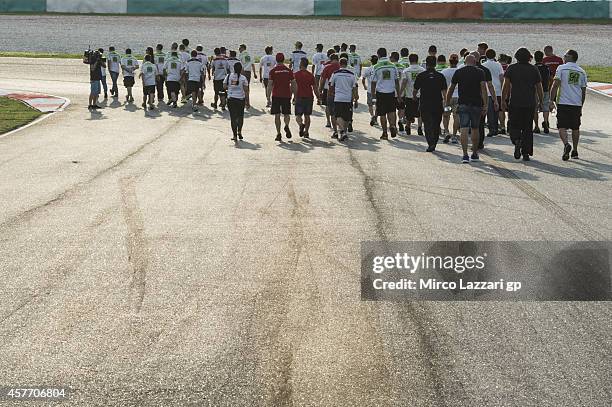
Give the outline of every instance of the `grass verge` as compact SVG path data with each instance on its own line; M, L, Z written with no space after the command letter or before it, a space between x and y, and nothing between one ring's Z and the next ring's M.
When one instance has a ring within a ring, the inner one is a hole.
M587 73L588 79L589 81L593 82L612 83L612 67L602 66L585 66L584 68Z
M0 134L3 134L29 123L44 114L18 101L4 97L0 97Z

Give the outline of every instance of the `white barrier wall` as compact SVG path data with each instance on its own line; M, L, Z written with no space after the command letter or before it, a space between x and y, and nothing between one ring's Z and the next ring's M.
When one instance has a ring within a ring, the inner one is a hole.
M314 0L229 0L229 14L258 15L314 15Z
M70 13L106 13L127 14L127 4L128 0L47 0L47 12Z

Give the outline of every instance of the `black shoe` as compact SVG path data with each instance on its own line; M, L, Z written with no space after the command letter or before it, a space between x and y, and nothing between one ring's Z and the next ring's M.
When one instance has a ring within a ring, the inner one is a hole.
M417 132L419 136L423 136L423 132L422 127L418 127Z
M562 160L564 161L568 161L570 157L570 153L572 150L572 148L570 144L568 142L564 147L564 152L562 156Z
M349 122L347 127L347 131L350 133L353 132L352 122Z
M502 128L502 130L501 128L498 132L499 135L504 135L506 134L506 130Z
M479 157L478 153L474 152L473 154L472 152L471 158L470 156L471 161L479 161Z
M173 108L177 108L178 106L177 102L173 102L172 105Z
M104 99L108 99L108 93L105 93L104 95Z
M97 105L92 105L91 108L95 110L98 109L102 109L102 107Z
M433 152L435 151L435 147L433 146L429 146L426 150L426 152Z
M514 154L514 158L516 159L520 159L521 157L521 146L519 142L517 142L515 146Z
M305 130L305 126L303 124L299 126L299 135L300 137L304 137Z
M338 139L338 132L336 131L334 131L331 137L333 139Z
M239 134L238 135L239 140L243 140L243 137L241 133Z
M525 154L527 155L523 155L523 161L530 161L530 159L529 155Z
M549 123L545 121L545 122L542 123L543 130L545 134L549 134L550 132L550 128Z
M340 134L339 141L343 142L344 141L348 138L348 136L346 132L343 132Z
M399 132L403 132L404 130L404 126L402 122L400 120L398 123L398 128Z
M276 139L275 137L275 141L282 141L282 137L281 134L277 134Z
M451 138L451 136L450 135L446 135L444 139L443 138L443 143L447 143L445 144L449 143L449 142Z
M211 107L214 109L217 109L217 104L215 103L211 103Z
M231 142L232 141L236 142L237 141L237 137L235 136L231 138Z
M377 121L376 117L372 117L370 121L370 126L374 127L375 126L377 125Z
M304 132L304 136L303 137L307 139L311 138L310 137L308 132L306 132L308 131Z
M292 137L292 136L289 126L285 126L284 131L285 131L285 135L287 139L291 139Z
M406 125L405 129L406 135L411 135L411 127L408 123L408 125Z
M333 126L329 123L328 123L324 126L327 128L331 128Z
M488 133L487 136L488 137L493 137L497 134L492 133Z
M380 138L380 140L388 140L388 137L387 132L383 132Z
M395 138L397 135L397 129L394 127L390 127L390 134L392 138Z
M539 127L535 127L533 131L534 134L540 134L541 132L540 128Z
M577 150L573 150L571 153L571 158L574 159L579 159L579 158Z
M225 106L221 106L221 110L224 111L226 111L226 107Z

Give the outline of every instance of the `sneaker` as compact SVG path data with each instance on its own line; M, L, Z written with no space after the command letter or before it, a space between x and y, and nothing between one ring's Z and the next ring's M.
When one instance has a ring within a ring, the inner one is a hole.
M443 143L447 143L445 144L449 143L449 142L451 138L451 136L450 135L446 135L444 139L443 138Z
M198 108L195 106L194 105L192 109L193 111L194 112L198 112Z
M529 155L524 155L523 157L523 161L530 161L530 159Z
M464 156L463 154L462 163L465 163L463 164L468 163L470 162L470 158L466 153Z
M349 122L348 125L347 129L349 133L353 132L353 129L352 122Z
M292 137L292 136L289 126L285 126L284 131L285 131L285 135L287 139L291 139Z
M345 141L348 137L347 133L345 132L341 132L339 139L340 142Z
M92 109L92 105L88 105L88 110L91 110Z
M479 161L479 157L478 153L474 152L473 154L472 152L471 158L470 156L471 160L472 161Z
M149 106L149 110L155 110L156 107L154 106L156 105L150 104Z
M404 132L404 126L402 122L400 120L398 123L398 128L399 132Z
M130 96L129 99L130 102L134 102L134 97L132 96Z
M95 110L100 109L102 109L102 107L98 105L92 105L92 106L91 108Z
M239 133L238 136L239 140L243 140L243 137L241 133Z
M543 130L545 135L550 133L550 127L548 122L544 121L542 124Z
M306 139L307 139L311 138L309 136L309 134L306 130L304 133L304 136L302 136Z
M338 132L336 131L334 131L331 137L333 139L338 139Z
M237 142L235 141L237 141L237 137L235 136L234 135L231 139L231 141Z
M426 152L433 152L435 151L435 147L433 146L429 146L426 150Z
M177 102L173 102L172 105L173 108L177 108L178 106Z
M500 135L504 135L506 134L506 130L505 128L501 128L500 130L499 128L498 134Z
M520 143L517 142L516 146L515 144L514 154L514 158L517 159L517 160L521 158L521 148Z
M376 117L372 117L370 121L370 126L374 127L375 126L377 125L377 121Z
M392 138L395 138L397 135L397 129L394 127L390 127L390 134Z
M266 108L270 108L271 106L271 102L268 101L266 105Z
M275 141L282 141L282 137L281 134L277 134L276 139L275 137Z
M452 136L451 143L454 144L458 144L459 140L458 142L458 137L456 136Z
M492 133L488 133L487 136L488 137L493 137L497 134Z
M104 97L105 100L108 99L108 93L106 93L105 92Z
M570 157L570 153L572 150L572 148L570 144L568 142L564 147L564 151L562 156L562 160L564 161L568 161Z
M380 138L380 140L388 140L388 137L387 132L383 132Z
M222 107L221 105L221 110L224 111L226 111L226 107L223 105Z
M406 125L405 127L405 131L406 135L411 135L411 129L410 125Z
M171 100L169 100L166 102L167 106L172 106L174 102Z
M299 135L300 137L304 137L305 131L305 127L302 123L302 125L299 125Z
M145 109L146 109L146 106L147 108L146 102L143 102L141 106Z
M331 123L328 123L324 126L327 128L331 128L331 126L332 128Z
M417 132L419 136L423 136L423 132L422 127L418 127Z
M579 159L579 158L577 150L573 150L571 153L571 158L574 159Z
M533 131L534 134L540 134L541 132L540 128L539 127L535 127Z

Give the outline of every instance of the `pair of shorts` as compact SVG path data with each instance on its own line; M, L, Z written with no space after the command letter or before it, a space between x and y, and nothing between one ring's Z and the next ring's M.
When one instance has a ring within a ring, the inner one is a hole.
M90 94L93 95L99 95L101 92L101 85L99 80L97 81L90 81Z
M282 97L274 97L273 95L271 106L271 114L276 115L276 114L291 115L291 99Z
M460 128L463 129L467 128L472 129L479 129L480 127L482 111L482 107L478 106L466 105L459 105L457 111L459 116Z
M540 112L547 113L550 111L550 92L548 91L544 91L543 96L543 100L541 108ZM537 95L536 97L536 103L537 101Z
M557 105L557 129L564 129L579 130L581 125L582 108L581 106L565 105Z
M197 81L188 81L187 84L187 94L191 94L200 90L201 88L201 82Z
M420 117L420 112L419 105L420 107L419 99L415 99L406 97L402 99L404 99L405 107L405 116L410 120Z
M445 112L446 115L457 114L458 104L458 98L456 97L452 97L449 106L451 107L451 111L449 112Z
M167 92L170 94L174 93L178 95L178 94L180 90L180 82L176 81L167 81L166 84Z
M350 102L334 102L334 115L336 118L340 118L347 122L351 122L353 119L353 104Z
M224 95L226 94L226 90L224 88L224 80L213 80L213 87L215 95Z
M308 116L312 115L314 100L313 98L296 98L295 107L295 115L297 116L301 116L303 115Z
M334 116L335 118L335 106L334 97L327 94L325 99L325 103L327 110L330 116Z
M394 92L392 93L384 93L376 92L376 116L384 116L390 113L395 113L397 106L397 100Z
M134 77L130 76L124 77L123 82L123 83L126 88L130 88L134 86L135 85L135 81Z
M143 89L143 94L146 96L150 95L154 95L156 91L156 85L150 85L148 86L144 86Z

